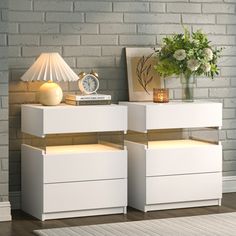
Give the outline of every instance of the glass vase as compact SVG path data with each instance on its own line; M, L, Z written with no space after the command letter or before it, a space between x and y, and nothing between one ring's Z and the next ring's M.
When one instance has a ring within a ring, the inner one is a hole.
M180 78L182 86L182 101L187 102L193 102L194 100L194 93L195 81L195 77L192 75L181 74Z

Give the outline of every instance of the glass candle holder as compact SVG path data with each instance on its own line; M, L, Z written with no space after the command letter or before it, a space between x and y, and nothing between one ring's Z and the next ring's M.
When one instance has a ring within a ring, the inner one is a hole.
M163 88L154 88L153 91L153 102L158 103L168 103L169 101L169 89Z

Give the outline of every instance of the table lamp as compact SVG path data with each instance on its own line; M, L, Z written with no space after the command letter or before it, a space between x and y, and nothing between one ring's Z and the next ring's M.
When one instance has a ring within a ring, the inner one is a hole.
M60 53L42 53L34 63L25 73L21 78L21 80L26 81L48 81L42 85L39 90L39 100L42 105L53 106L57 105L61 102L63 97L63 93L61 87L57 84L53 82L68 81L75 81L79 79L79 78L67 64L59 54Z

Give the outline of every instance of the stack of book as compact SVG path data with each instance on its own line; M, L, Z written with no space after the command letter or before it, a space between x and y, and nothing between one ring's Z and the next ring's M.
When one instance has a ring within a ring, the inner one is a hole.
M71 94L67 94L65 98L65 103L71 105L79 106L80 105L107 105L111 104L111 95L99 94L81 95Z

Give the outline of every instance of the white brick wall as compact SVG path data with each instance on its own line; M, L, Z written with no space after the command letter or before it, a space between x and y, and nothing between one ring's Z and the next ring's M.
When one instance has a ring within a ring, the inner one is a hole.
M158 3L156 2L152 3L151 1L150 6L150 12L165 12L166 6L166 4L164 3Z
M6 0L2 0L0 4L0 61L0 202L4 201L8 201L9 191L9 182L8 178L9 174L8 162L9 158L8 149L9 151L8 144L8 70L7 55L8 57L7 48L7 27L6 14L8 5Z
M40 37L36 35L22 35L19 34L15 35L9 35L8 38L8 42L9 46L16 45L39 45Z
M65 56L71 56L78 57L79 54L80 56L80 57L83 61L83 57L90 57L90 58L94 56L101 56L101 47L97 46L90 46L89 48L86 46L65 46L63 51ZM81 67L80 65L79 67Z
M112 4L111 2L93 1L75 1L74 6L75 6L74 9L75 11L86 12L112 12Z
M182 17L183 23L186 24L215 24L215 15L211 14L183 14Z
M98 46L105 45L118 45L118 36L116 35L82 35L81 38L81 45L100 45Z
M58 51L77 73L82 70L89 72L92 67L100 73L101 83L101 92L110 93L115 101L128 99L125 59L123 48L127 46L154 46L167 34L182 32L182 23L191 30L203 29L209 36L210 40L217 45L225 47L220 63L220 76L214 80L203 78L198 78L195 96L202 99L213 99L223 102L224 110L224 125L220 135L224 148L224 175L236 175L236 126L235 122L236 114L236 0L230 0L109 0L65 0L9 0L9 37L0 31L0 46L5 45L7 40L10 46L9 50L10 76L11 74L10 88L10 154L11 158L10 169L10 187L12 191L20 190L20 144L22 136L20 132L20 103L35 101L38 85L28 86L19 82L20 77L41 52L50 51ZM171 90L170 93L172 98L180 98L181 92L179 80L170 78L168 85ZM4 81L3 89L0 89L1 102L0 109L7 109L7 81L3 74L0 81ZM64 91L77 91L76 83L63 84ZM5 133L7 128L7 121L3 119L0 123L0 133ZM6 142L3 134L0 144ZM1 0L0 6L5 6Z
M59 33L59 24L49 23L23 23L19 24L19 29L20 33L27 34L33 34L37 33L42 34L55 33Z
M165 24L170 23L180 23L181 21L181 16L180 14L164 13L124 13L124 22L133 23L152 23L154 24L161 23Z
M91 23L92 24L86 23L74 23L76 24L70 23L66 23L68 24L60 24L61 33L64 34L98 34L99 32L99 26L100 25Z
M118 23L111 24L108 23L104 24L100 24L100 33L103 34L136 34L136 25L134 24L125 24L121 23L117 24Z
M40 12L22 11L9 11L8 15L9 19L9 22L43 22L44 20L44 14Z
M73 11L73 2L71 1L49 1L35 0L34 3L34 11L39 11L46 12L50 11L55 12L69 12ZM21 2L21 0L16 0L14 1Z
M213 4L215 5L211 4L204 4L203 3L202 8L203 13L230 13L234 14L235 12L235 5L233 4Z
M149 12L149 3L137 2L114 2L113 5L113 11L116 12Z
M58 13L52 12L48 12L50 13L46 13L46 22L69 22L73 23L78 22L84 22L84 14L82 13L70 13L70 14L62 12L56 12Z
M32 10L32 0L20 0L22 1L17 0L13 0L9 2L9 8L12 10L20 10L24 11L25 10L30 10L28 11Z
M201 13L201 4L197 3L167 3L167 12L176 13Z

